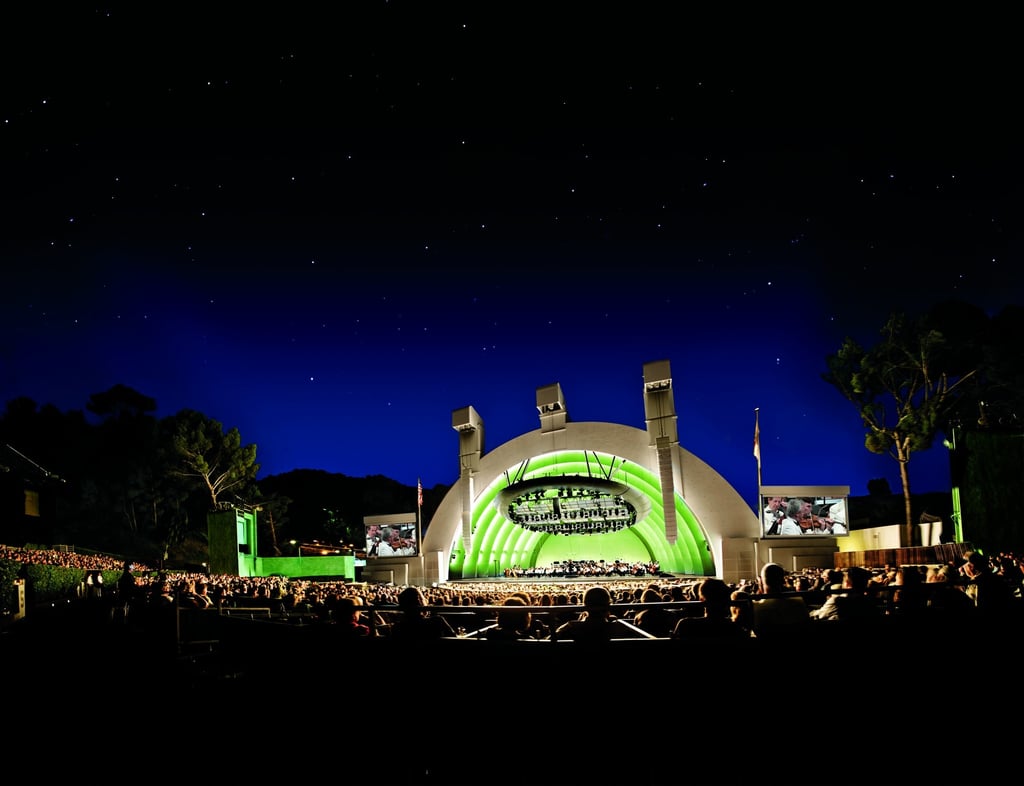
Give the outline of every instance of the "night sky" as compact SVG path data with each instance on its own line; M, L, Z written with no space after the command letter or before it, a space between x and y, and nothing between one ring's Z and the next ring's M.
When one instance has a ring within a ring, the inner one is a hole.
M1019 93L1008 18L902 19L857 6L860 17L696 14L688 4L412 3L277 4L116 3L99 6L38 2L4 10L0 103L0 260L0 402L21 397L83 411L89 396L121 383L157 400L159 417L196 408L258 446L259 477L305 468L446 486L458 477L458 443L451 411L471 404L484 419L487 450L539 426L535 389L560 382L572 421L609 421L644 427L642 366L666 358L672 366L681 445L713 466L755 507L758 469L752 451L755 407L760 408L763 482L772 485L849 485L856 496L880 476L900 490L897 462L866 451L857 410L821 379L826 359L850 335L870 346L890 311L915 313L952 298L996 311L1022 301ZM948 455L940 443L910 462L915 492L949 489Z

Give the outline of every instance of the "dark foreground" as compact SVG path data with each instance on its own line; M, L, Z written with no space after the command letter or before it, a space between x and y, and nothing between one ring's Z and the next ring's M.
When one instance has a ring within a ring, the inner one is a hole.
M466 638L403 646L383 638L342 642L326 626L301 630L249 623L233 627L212 650L181 653L172 631L115 626L70 608L37 611L0 634L7 700L6 783L316 784L743 784L761 781L792 784L989 783L1017 758L1016 694L1020 684L1019 626L1007 624L850 630L817 628L814 636L792 640L735 642L616 641L600 648L532 641L501 645Z

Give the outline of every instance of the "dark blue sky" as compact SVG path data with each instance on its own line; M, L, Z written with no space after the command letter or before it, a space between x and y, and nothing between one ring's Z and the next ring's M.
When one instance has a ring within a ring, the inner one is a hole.
M450 485L459 473L452 410L472 404L484 418L487 449L538 426L535 389L559 381L572 419L643 425L642 364L671 360L682 445L716 468L755 505L754 408L760 407L764 483L848 485L858 495L878 476L900 489L896 461L867 453L856 409L821 379L826 357L850 334L870 345L891 310L913 313L954 297L997 311L1021 300L1019 123L999 20L848 22L839 37L804 36L815 19L682 17L666 5L625 5L616 13L570 4L345 3L340 8L255 10L195 3L70 6L42 2L10 12L0 109L3 288L0 304L0 395L83 410L89 395L122 383L158 400L161 415L196 408L257 444L262 476L302 468ZM940 444L910 464L916 492L948 490L948 458Z

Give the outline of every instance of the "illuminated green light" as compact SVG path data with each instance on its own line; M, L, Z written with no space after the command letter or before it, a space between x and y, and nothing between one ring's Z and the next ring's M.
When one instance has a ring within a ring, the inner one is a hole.
M564 558L606 560L625 559L657 562L663 571L696 575L714 575L714 566L706 536L695 516L680 495L675 495L677 541L669 545L665 535L665 519L661 485L656 473L640 465L609 454L579 450L560 451L533 457L525 464L501 474L479 494L473 505L471 544L467 552L455 547L449 573L454 579L497 575L514 566L524 569L549 564ZM611 532L570 534L535 531L516 524L502 513L508 509L499 498L510 486L509 478L514 477L517 484L532 481L543 487L544 478L555 479L578 475L585 486L587 479L596 477L628 488L628 496L647 512L634 525Z

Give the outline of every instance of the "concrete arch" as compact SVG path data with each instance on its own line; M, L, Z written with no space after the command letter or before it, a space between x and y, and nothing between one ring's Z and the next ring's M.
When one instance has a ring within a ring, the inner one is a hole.
M507 442L487 454L483 448L483 421L471 406L453 412L453 427L460 435L460 476L432 517L422 545L424 582L434 582L502 575L506 568L516 565L527 568L561 559L620 559L658 563L663 571L692 575L725 575L729 554L722 544L739 540L743 575L751 574L760 519L725 479L677 442L670 375L667 361L645 364L645 406L648 430L607 422L570 423L559 385L537 389L537 405L542 427ZM630 528L603 534L556 534L529 530L511 521L496 504L497 496L513 482L543 478L561 478L599 477L624 484L649 502L649 514Z

